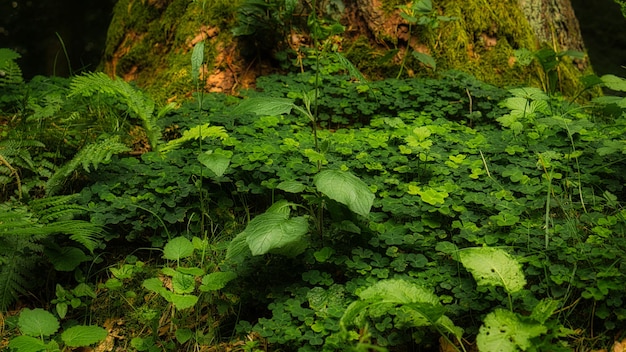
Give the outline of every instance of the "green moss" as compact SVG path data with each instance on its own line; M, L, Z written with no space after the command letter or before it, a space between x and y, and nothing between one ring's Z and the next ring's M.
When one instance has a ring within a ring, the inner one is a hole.
M392 63L391 59L385 61L384 56L389 53L380 49L374 48L366 37L360 36L346 48L344 53L347 59L353 64L367 77L372 80L381 79L394 76L398 72L398 67Z
M399 0L385 0L387 1L383 1L383 3L382 8L385 13L391 13L396 10L398 6L406 5L410 3L409 1Z
M212 43L206 46L205 61L211 70L218 53L215 47L219 42L221 48L233 40L229 29L235 21L235 11L238 1L217 0L205 1L174 0L166 6L158 8L140 0L120 0L115 6L113 19L108 34L106 56L109 61L118 52L119 60L116 64L115 73L121 77L136 71L137 75L134 79L138 85L145 88L160 101L176 96L182 97L194 89L189 75L192 41L206 29L219 28L219 33L215 38L207 39ZM130 38L120 48L126 37Z
M436 3L440 15L457 18L450 22L440 22L439 28L431 30L418 27L414 33L430 50L437 63L437 70L459 70L469 73L486 82L500 86L525 85L541 87L544 74L537 63L524 67L514 64L514 50L521 48L526 48L532 51L538 49L540 43L535 42L533 32L516 0L506 0L495 2L483 0L468 0L461 2L454 0L443 0ZM582 74L570 62L564 61L560 66L563 93L567 94L579 89L579 78ZM408 60L407 67L421 74L431 74L416 60Z

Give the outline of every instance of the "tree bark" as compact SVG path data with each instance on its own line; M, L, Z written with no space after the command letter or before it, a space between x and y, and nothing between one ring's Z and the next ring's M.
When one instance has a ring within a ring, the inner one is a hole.
M569 50L585 51L577 20L568 0L442 0L434 2L434 15L453 17L453 21L438 21L438 28L411 25L401 17L398 7L390 4L407 5L401 0L343 0L339 20L347 30L336 40L340 51L371 79L395 76L405 64L404 76L433 75L434 71L408 54L415 52L427 54L435 58L437 71L456 70L467 72L487 82L499 85L540 85L544 75L538 65L521 66L517 61L515 51L523 48L533 51L546 46L557 52ZM196 88L191 84L190 69L190 57L193 46L201 40L206 42L203 90L235 93L238 89L252 87L256 77L276 69L276 60L260 55L251 58L241 54L250 51L247 43L233 36L231 31L237 24L237 8L231 0L118 0L109 30L104 61L105 72L135 81L158 97L170 99L182 98ZM586 60L574 60L564 57L559 65L561 90L567 93L578 89L578 78L584 73L590 73L590 68ZM284 38L274 38L268 42L281 43L298 51L302 45L311 46L312 42L304 27L297 27L295 20L285 25L294 25L281 32ZM293 16L304 20L310 12L306 7L307 2L300 2L300 8ZM272 52L272 48L263 48L263 53ZM265 0L275 3L279 0Z

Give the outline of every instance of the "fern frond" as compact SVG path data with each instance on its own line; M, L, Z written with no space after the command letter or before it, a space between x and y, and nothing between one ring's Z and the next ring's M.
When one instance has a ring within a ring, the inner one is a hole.
M88 97L97 94L105 94L119 98L122 103L126 104L130 111L134 112L141 121L153 150L158 150L161 139L161 132L157 122L159 115L154 115L155 103L151 98L141 91L134 88L128 83L117 77L113 79L100 71L95 73L88 73L74 78L70 86L70 97L78 95Z
M52 197L34 201L27 205L17 203L7 202L0 204L0 311L4 310L21 295L25 294L29 284L32 280L32 270L41 258L40 254L45 249L40 240L52 234L68 234L70 239L84 245L91 253L101 243L100 239L103 232L101 227L88 221L71 219L78 211L85 212L78 206L71 203L76 199L75 195Z
M82 245L92 253L101 242L103 231L102 227L88 221L80 220L68 220L64 221L59 221L46 225L46 229L51 232L69 234L70 239Z
M20 54L10 49L0 48L0 88L15 86L23 83L22 73L20 68L15 60L19 58Z
M23 238L19 236L0 237L0 312L4 311L22 295L26 294L28 289L32 286L32 272L37 262L37 256L33 255L33 251L28 251L32 243L29 238ZM35 253L43 251L40 247Z
M67 195L46 197L34 200L28 203L30 208L35 214L39 218L39 222L44 223L48 223L56 220L65 219L74 219L75 216L87 214L87 210L84 206L74 203L79 194L73 194L71 195Z
M18 234L23 235L32 235L39 234L37 220L26 206L21 205L9 206L9 203L0 204L0 238L6 235L14 235Z
M204 124L202 125L198 125L188 130L184 131L181 137L170 141L161 148L161 152L164 153L174 150L181 146L185 142L202 138L203 140L207 138L218 138L225 141L229 136L225 129L220 126L209 126L209 124Z
M32 159L29 149L34 147L39 148L46 147L43 143L33 140L20 140L10 139L0 142L0 157L4 158L6 161L19 167L27 167L31 170L35 168L35 164Z
M41 227L26 206L3 203L0 207L0 311L3 311L18 298L18 296L25 293L31 281L31 269L37 261L35 255L43 251L43 246L36 242L42 237L37 234Z
M90 167L97 169L99 164L110 160L113 155L129 151L128 147L119 141L119 137L114 136L98 142L88 145L80 150L75 157L55 172L46 183L46 195L54 195L60 188L65 180L81 165L85 171L90 172Z

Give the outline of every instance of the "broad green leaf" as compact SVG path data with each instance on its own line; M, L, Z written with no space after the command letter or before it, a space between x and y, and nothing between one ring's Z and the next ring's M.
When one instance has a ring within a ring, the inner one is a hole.
M202 285L200 286L200 290L206 292L219 290L225 287L227 283L236 278L237 274L233 272L228 271L224 272L215 272L205 275L202 279Z
M430 14L433 10L432 1L430 0L419 0L414 3L413 7L417 13L424 15Z
M163 282L157 278L151 278L143 281L142 286L147 289L163 296L168 292L166 288L163 286Z
M295 181L284 181L280 183L279 183L276 188L290 193L300 193L306 189L305 185L299 182Z
M83 251L78 248L74 247L49 247L51 248L46 248L45 253L48 258L54 267L55 270L60 271L72 271L75 269L83 262L90 260L90 258Z
M509 293L517 292L523 289L526 284L526 280L522 270L521 264L502 249L485 247L465 248L459 252L459 259L464 267L472 274L478 285L489 286L502 286Z
M79 325L71 327L66 330L61 334L61 338L66 346L73 347L82 347L91 345L103 340L107 337L108 333L105 329L98 326L92 326Z
M303 241L304 236L308 230L308 222L306 218L302 217L297 217L287 220L283 214L271 213L266 213L257 216L250 222L244 231L247 233L246 241L253 256L265 254L273 250Z
M68 304L64 302L61 302L56 304L55 309L58 315L61 319L64 319L67 314L68 310Z
M193 333L191 329L185 328L178 328L175 333L175 335L176 339L179 344L183 344L190 340L193 336Z
M226 260L231 260L236 262L240 262L251 254L248 244L246 243L246 239L248 234L244 231L233 238L230 242L227 249L226 256Z
M178 267L177 266L176 271L181 273L198 277L204 275L205 271L201 268L195 267Z
M195 288L195 277L191 275L181 273L181 272L176 271L172 277L172 289L174 293L182 294L189 293L193 292Z
M547 328L541 324L524 321L516 314L507 310L497 308L485 317L476 340L479 351L490 351L509 352L524 351L532 346L531 339L539 336L547 332Z
M314 177L314 184L320 192L332 199L347 206L353 212L366 217L369 213L375 197L366 184L350 172L337 170L323 170Z
M454 335L457 339L461 339L463 334L463 329L454 325L453 321L451 319L444 315L442 315L436 322L435 326L436 325L445 331L446 331Z
M170 260L179 260L193 255L194 247L191 241L184 237L180 236L172 239L164 246L163 253L163 258Z
M214 173L216 176L221 177L227 169L229 165L232 156L232 152L219 149L214 150L209 150L205 152L198 155L198 159L200 163L201 163Z
M455 333L461 333L460 329L455 327L449 319L439 320L443 317L444 309L437 296L432 291L412 282L400 279L381 280L357 294L360 299L350 304L341 319L342 326L353 325L361 325L367 312L377 315L394 307L401 307L404 316L403 321L417 327L424 326L438 325L447 330Z
M606 87L613 90L620 91L626 91L626 79L611 74L607 74L602 76L601 79Z
M192 307L196 304L198 300L198 296L186 294L185 295L179 294L171 294L170 299L171 303L178 309L184 310Z
M40 308L38 308L31 310L27 308L22 311L18 319L18 326L22 334L35 337L50 336L57 332L60 326L58 320L49 312Z
M289 202L286 200L280 200L269 206L271 207L266 210L266 213L270 213L279 214L283 215L286 220L288 218L291 211L291 207L295 204Z
M21 335L23 336L18 336L10 340L8 347L13 350L19 352L38 352L46 350L46 344L40 339L31 336Z
M249 98L245 99L230 112L234 115L249 113L254 113L258 115L278 115L289 114L293 108L294 104L292 99L284 98L263 97Z
M580 51L572 50L567 50L558 53L557 56L561 57L563 56L567 56L578 59L584 59L585 57L585 53Z
M412 54L418 61L434 70L436 69L436 62L434 58L430 55L428 54L415 51L413 51Z
M397 279L386 280L380 281L362 291L358 295L361 300L374 300L378 299L399 304L422 303L426 303L434 305L440 305L439 299L432 291L417 284L409 282L405 280Z
M204 41L200 41L194 46L191 57L191 75L194 82L198 81L200 77L200 68L202 64L204 57L204 51L205 45Z

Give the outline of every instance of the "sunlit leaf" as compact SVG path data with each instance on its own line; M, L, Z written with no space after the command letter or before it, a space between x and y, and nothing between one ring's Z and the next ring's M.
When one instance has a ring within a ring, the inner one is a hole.
M262 97L257 98L249 98L245 99L230 112L234 115L249 113L253 113L259 115L276 115L289 114L293 108L294 104L292 99L284 98Z
M412 54L417 60L426 66L429 67L434 70L436 69L436 62L434 58L430 55L428 54L415 51L413 51Z
M463 249L459 253L459 259L465 268L472 274L478 285L489 286L503 286L507 292L512 293L522 290L526 284L526 280L520 263L513 258L505 251L498 248L480 247Z
M620 91L626 91L626 79L610 74L606 74L608 75L604 75L600 78L606 87L613 90Z
M179 260L193 255L194 247L191 241L184 237L180 236L172 239L164 246L163 253L163 258L170 260Z
M204 41L200 41L194 46L191 57L191 75L194 82L198 81L200 77L200 68L202 64L204 57L204 48L205 46Z
M518 315L507 310L497 308L485 317L476 340L479 351L490 351L509 352L524 351L532 346L531 339L539 336L547 332L547 328L542 324L523 321Z
M11 339L8 345L9 348L15 351L22 352L40 352L46 350L46 345L41 339L30 336L25 335L21 335Z
M71 327L66 330L61 334L61 338L66 346L73 347L79 347L88 346L96 343L103 340L107 337L108 333L105 329L98 326L91 326L79 325Z
M308 222L306 218L302 217L298 217L287 219L282 214L270 213L266 213L257 216L249 223L245 230L247 234L246 241L253 256L265 254L275 249L283 247L301 241L308 230Z
M178 309L184 310L193 307L197 302L199 298L198 296L187 294L173 294L169 297L173 305Z
M222 176L229 166L232 155L232 152L219 149L213 150L209 150L205 152L198 155L198 160L218 177Z
M210 291L214 291L219 290L225 287L227 283L236 278L237 274L233 272L228 271L224 272L216 272L205 275L202 279L202 285L200 286L200 290L205 292Z
M325 170L318 173L314 178L314 184L320 192L332 199L347 206L351 211L366 217L369 213L375 197L364 182L349 172L337 170Z
M193 336L193 332L191 329L185 328L177 328L175 334L176 339L179 344L183 344L190 340Z
M284 181L280 183L279 183L276 188L287 192L294 193L299 193L305 190L306 186L300 182L294 181Z
M18 326L22 334L32 336L34 337L49 336L57 332L60 326L58 320L49 312L40 308L33 309L33 310L26 308L21 311L18 320Z

